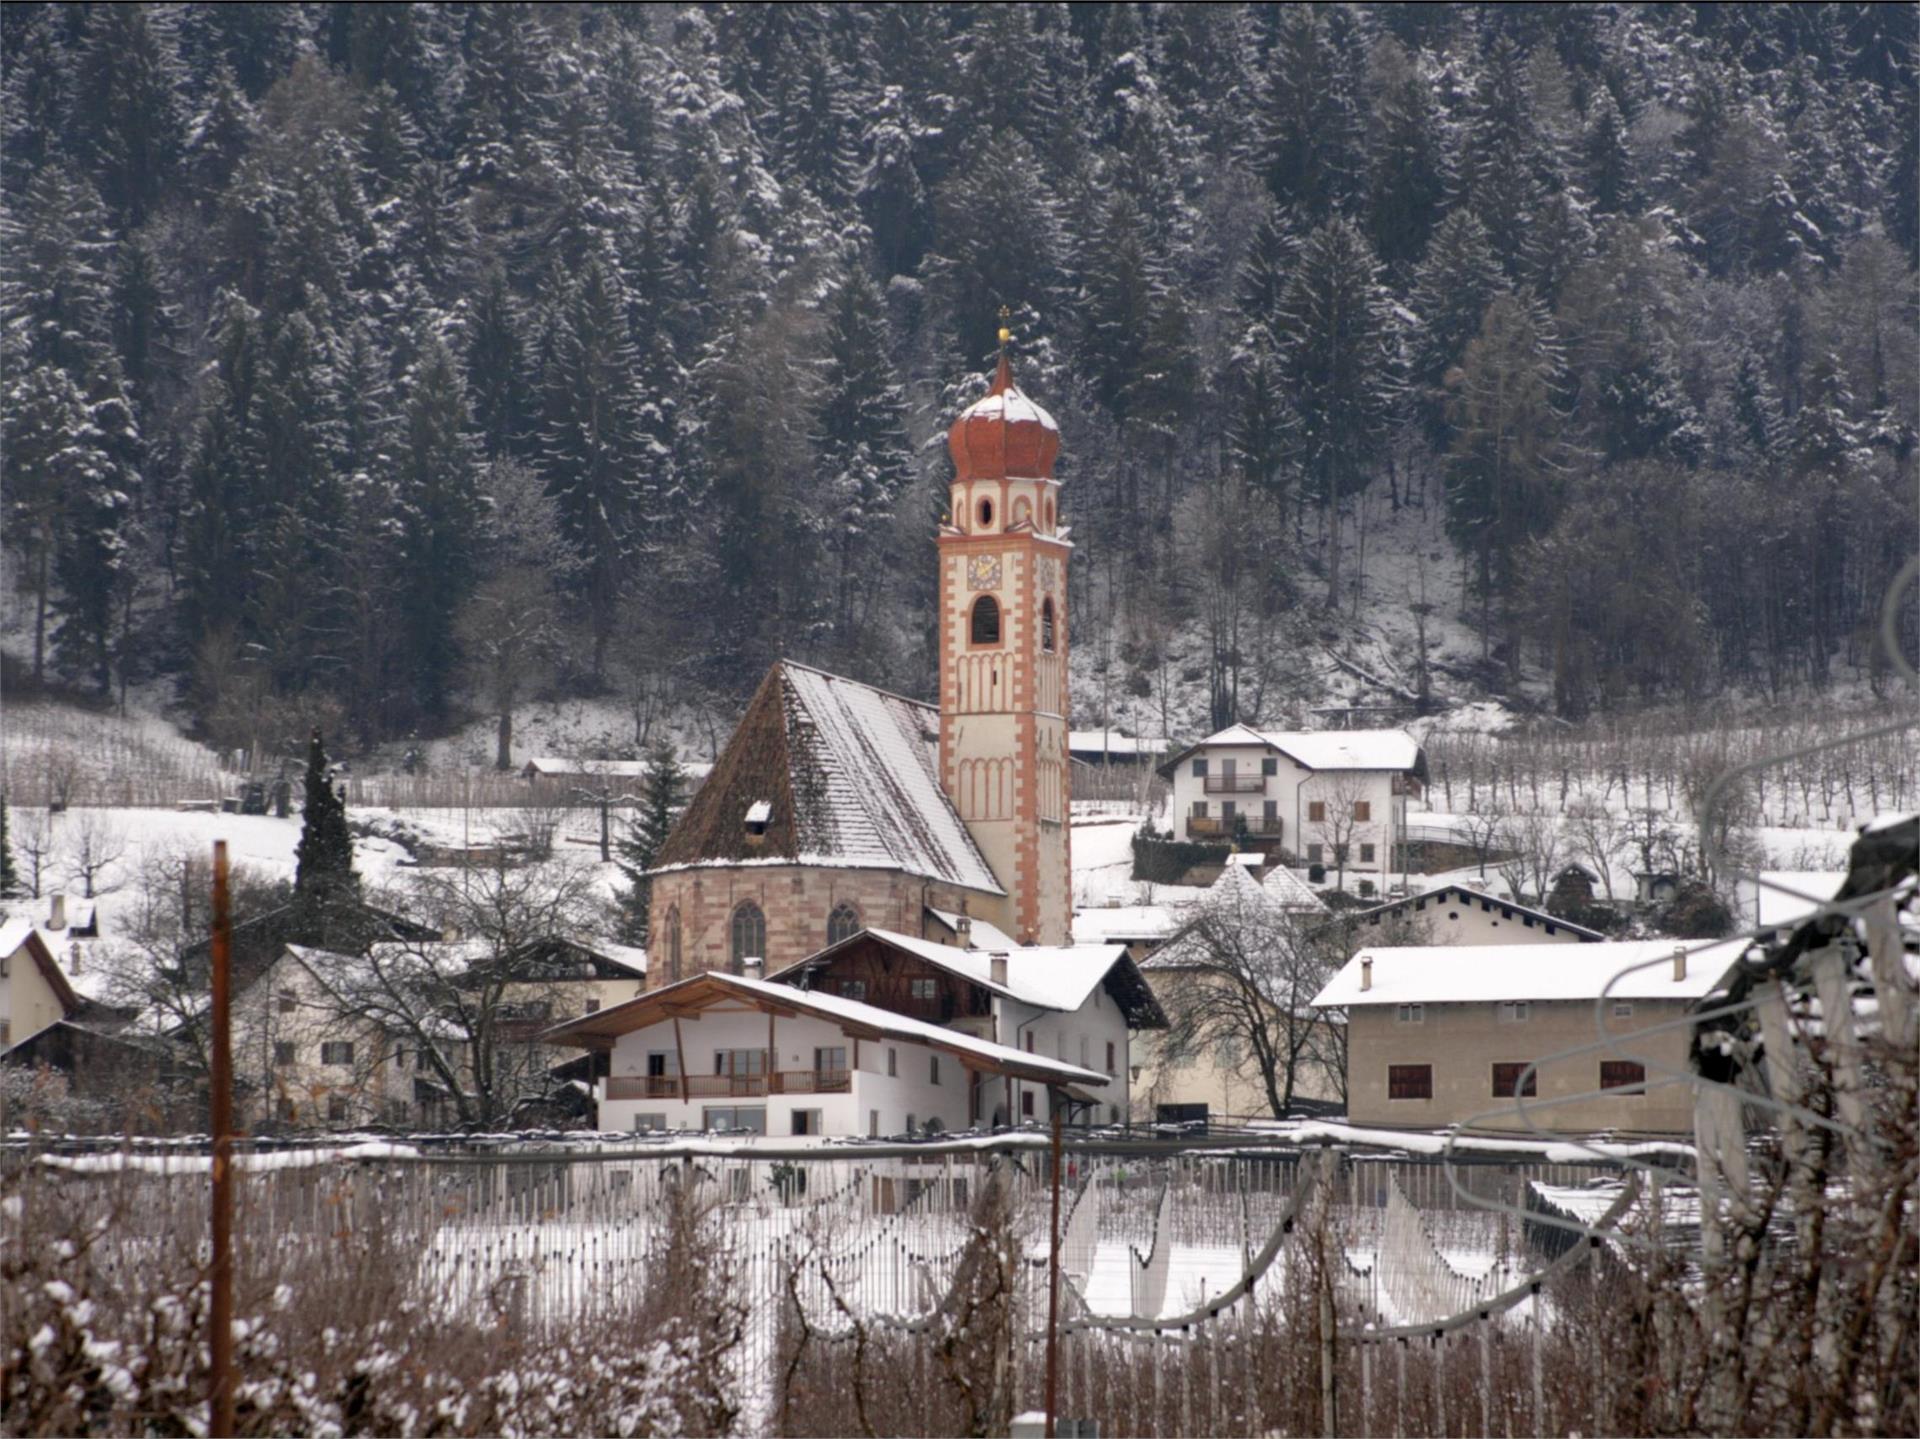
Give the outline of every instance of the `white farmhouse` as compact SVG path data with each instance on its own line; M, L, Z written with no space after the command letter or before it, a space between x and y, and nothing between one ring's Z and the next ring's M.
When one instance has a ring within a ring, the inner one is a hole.
M844 994L709 971L553 1029L549 1040L608 1052L598 1117L602 1130L740 1130L775 1137L894 1136L971 1129L1001 1111L1009 1094L1030 1113L1044 1114L1051 1094L1090 1110L1118 1078L1032 1049L994 1042L966 1029L911 1016ZM932 1012L958 987L933 984L925 995Z
M1383 878L1402 863L1408 801L1423 795L1427 772L1424 752L1412 736L1401 730L1297 732L1263 731L1237 723L1176 754L1159 772L1173 784L1173 825L1177 839L1226 842L1292 855L1299 863Z

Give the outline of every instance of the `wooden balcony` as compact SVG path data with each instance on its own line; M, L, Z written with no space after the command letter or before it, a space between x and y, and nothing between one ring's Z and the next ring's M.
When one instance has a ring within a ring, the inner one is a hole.
M1231 817L1189 816L1185 819L1189 838L1230 838L1242 834L1251 838L1280 838L1284 822L1278 817L1270 819L1262 816L1236 815Z
M778 1071L771 1074L687 1075L684 1092L687 1099L735 1098L787 1094L848 1093L852 1084L849 1070L820 1071L806 1070L798 1071ZM608 1100L680 1100L683 1093L682 1082L679 1076L611 1076L606 1082Z
M1235 774L1231 775L1209 775L1204 778L1204 791L1208 794L1262 793L1265 786L1265 776L1258 774Z

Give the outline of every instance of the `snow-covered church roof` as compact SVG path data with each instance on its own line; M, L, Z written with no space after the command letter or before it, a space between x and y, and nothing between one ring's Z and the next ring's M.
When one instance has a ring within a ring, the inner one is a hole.
M659 852L655 873L705 865L788 864L893 869L990 893L1004 892L939 783L937 710L930 706L785 660L770 670L702 789L695 795Z

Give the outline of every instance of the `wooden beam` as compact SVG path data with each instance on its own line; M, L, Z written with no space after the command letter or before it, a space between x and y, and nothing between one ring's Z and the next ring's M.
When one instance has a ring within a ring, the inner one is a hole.
M676 1048L676 1058L680 1081L681 1099L683 1104L689 1102L688 1074L683 1046L679 1014L673 1016L673 1024Z

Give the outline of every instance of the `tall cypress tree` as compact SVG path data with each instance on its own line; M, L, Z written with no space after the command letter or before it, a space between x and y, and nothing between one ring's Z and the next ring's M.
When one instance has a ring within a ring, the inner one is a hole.
M21 897L23 890L11 847L10 824L10 814L4 793L0 791L0 901L8 901Z
M645 945L648 941L650 925L650 881L645 877L663 845L681 808L686 776L670 743L663 742L649 754L638 807L628 823L625 836L616 843L616 865L626 883L619 896L622 936L626 942Z
M310 904L320 904L359 894L359 878L354 869L353 842L347 826L344 795L332 783L321 731L316 727L311 734L305 780L302 832L296 848L296 897Z

